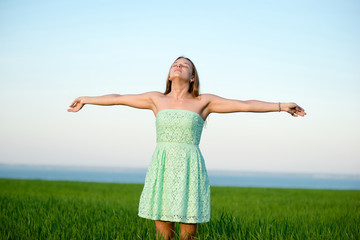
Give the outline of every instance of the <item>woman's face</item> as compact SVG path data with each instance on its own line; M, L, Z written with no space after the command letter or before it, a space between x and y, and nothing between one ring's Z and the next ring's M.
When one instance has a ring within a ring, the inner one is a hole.
M178 59L172 64L170 71L170 80L177 78L183 79L189 81L193 81L194 77L193 76L193 71L191 62L186 59L182 58Z

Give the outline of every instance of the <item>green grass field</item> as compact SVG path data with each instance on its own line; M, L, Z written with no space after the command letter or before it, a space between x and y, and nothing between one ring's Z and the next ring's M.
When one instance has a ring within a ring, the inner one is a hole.
M0 239L155 239L155 226L154 221L141 218L137 216L137 211L139 200L143 185L139 184L96 183L80 182L0 179ZM360 191L285 189L250 188L230 187L211 187L211 221L200 225L198 229L199 239L360 239Z

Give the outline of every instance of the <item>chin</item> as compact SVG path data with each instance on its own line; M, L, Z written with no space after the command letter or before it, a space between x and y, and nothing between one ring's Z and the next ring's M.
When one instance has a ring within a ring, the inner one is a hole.
M186 78L184 78L181 76L173 76L169 78L172 80L170 81L175 81L173 80L180 81L185 81L186 82L190 80Z

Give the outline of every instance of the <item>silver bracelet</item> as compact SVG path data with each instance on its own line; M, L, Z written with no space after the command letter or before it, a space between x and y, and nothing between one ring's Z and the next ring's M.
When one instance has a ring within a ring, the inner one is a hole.
M279 112L281 112L280 101L279 103Z

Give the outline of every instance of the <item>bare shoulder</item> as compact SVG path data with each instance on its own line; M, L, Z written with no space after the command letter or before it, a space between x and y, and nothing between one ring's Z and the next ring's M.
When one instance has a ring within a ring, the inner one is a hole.
M148 92L143 93L143 95L152 99L156 99L162 97L163 95L164 94L158 91L150 91Z
M219 99L220 99L222 98L218 96L213 94L201 94L199 97L201 98L199 99L205 102L209 102L209 103L214 100Z
M152 92L147 92L148 96L151 100L153 104L154 108L153 106L153 112L155 108L156 109L157 109L159 104L163 101L165 96L162 92L156 91L150 91Z
M202 108L204 110L202 110L204 118L205 118L212 112L211 107L212 104L218 96L217 96L213 94L202 94L198 96L199 101L201 102Z
M142 93L149 96L161 96L164 94L158 91L150 91L148 92Z

